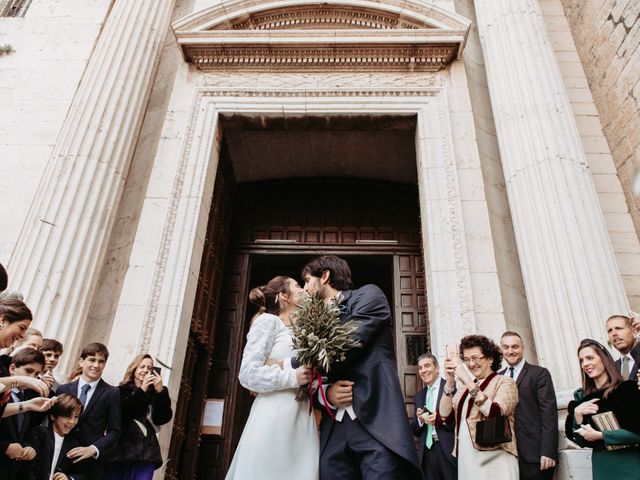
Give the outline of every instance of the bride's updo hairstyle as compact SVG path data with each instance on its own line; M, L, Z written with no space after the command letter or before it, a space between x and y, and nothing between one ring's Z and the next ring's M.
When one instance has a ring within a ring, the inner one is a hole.
M276 276L265 285L257 287L250 291L249 298L252 303L260 307L260 313L266 312L277 316L280 313L281 309L278 295L281 293L290 294L289 286L292 278L285 276Z

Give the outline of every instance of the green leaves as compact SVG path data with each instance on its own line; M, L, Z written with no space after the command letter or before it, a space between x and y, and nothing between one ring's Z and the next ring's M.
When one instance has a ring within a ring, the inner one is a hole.
M298 310L293 314L294 322L292 326L293 336L293 347L296 351L298 361L302 365L309 365L325 374L329 372L332 363L345 361L347 353L350 349L360 347L360 343L354 338L358 328L358 320L352 320L342 323L340 319L340 310L337 301L326 302L316 293L307 297L300 302Z

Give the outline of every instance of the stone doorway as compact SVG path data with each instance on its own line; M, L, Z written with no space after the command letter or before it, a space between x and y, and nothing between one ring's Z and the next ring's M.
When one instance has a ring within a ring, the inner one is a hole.
M287 274L299 280L301 266L314 255L332 253L344 256L352 266L356 286L371 283L377 283L388 296L394 316L398 370L405 393L408 413L412 411L412 399L417 387L416 357L428 348L428 332L425 284L419 218L418 191L416 185L341 179L288 180L232 184L227 146L223 150L216 186L218 192L233 185L234 194L230 196L220 194L216 198L232 206L232 220L215 201L212 206L183 377L183 386L177 408L168 474L176 478L224 478L250 409L252 398L238 383L237 376L249 321L254 312L246 299L250 288L278 274ZM206 399L217 399L225 404L220 433L202 434L199 427L202 421L202 406ZM303 195L321 188L343 193L324 200ZM228 248L221 247L228 242L223 237L225 231L229 235ZM227 230L219 224L230 220L230 226Z

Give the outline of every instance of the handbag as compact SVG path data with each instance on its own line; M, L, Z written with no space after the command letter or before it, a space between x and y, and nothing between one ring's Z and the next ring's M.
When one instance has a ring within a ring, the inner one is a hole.
M512 441L512 434L510 424L508 417L501 415L502 416L491 417L476 423L476 444L481 447L491 447L502 443L506 443Z

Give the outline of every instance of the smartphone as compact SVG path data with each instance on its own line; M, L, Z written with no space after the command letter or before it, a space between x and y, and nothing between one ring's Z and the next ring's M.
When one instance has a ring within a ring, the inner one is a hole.
M153 369L156 375L157 376L161 376L161 367L155 367L154 365Z
M446 347L446 359L450 360L457 364L457 360L459 359L458 353L458 349L456 344L447 344Z

